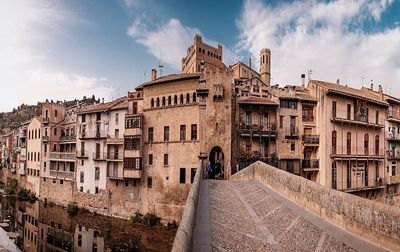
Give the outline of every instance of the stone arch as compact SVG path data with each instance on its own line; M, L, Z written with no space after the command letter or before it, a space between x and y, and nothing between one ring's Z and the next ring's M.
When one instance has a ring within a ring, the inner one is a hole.
M214 146L211 150L209 156L207 167L207 170L209 170L209 166L211 166L211 173L209 173L209 178L214 179L224 179L224 154L222 148L219 146Z

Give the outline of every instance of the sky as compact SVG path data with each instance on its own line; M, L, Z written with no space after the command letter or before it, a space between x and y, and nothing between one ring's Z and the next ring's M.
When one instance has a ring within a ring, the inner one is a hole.
M271 82L281 86L299 84L302 72L311 78L333 82L337 80L352 87L369 86L372 81L375 86L381 85L390 94L400 98L400 0L387 0L287 1L237 0L227 1L137 0L67 0L0 0L0 112L10 111L22 103L31 104L46 100L69 100L94 95L108 101L125 95L141 83L150 79L151 69L163 65L163 75L180 72L180 63L195 34L200 34L206 42L212 45L223 44L223 61L227 66L240 60L246 63L250 57L258 69L258 52L263 48L271 48Z

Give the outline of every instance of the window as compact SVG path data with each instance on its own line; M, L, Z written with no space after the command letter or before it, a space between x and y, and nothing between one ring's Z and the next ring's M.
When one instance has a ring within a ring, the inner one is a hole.
M378 156L380 152L379 149L380 144L379 143L379 135L376 135L375 140L375 155L377 155Z
M178 103L178 99L176 94L174 97L174 105L177 105Z
M186 140L186 125L180 125L180 141L182 141Z
M169 140L169 126L164 126L164 142L168 142Z
M196 174L197 168L191 168L191 183L192 185Z
M332 117L335 118L336 118L336 101L332 101Z
M96 185L95 190L95 194L98 194L99 193L99 189Z
M152 188L152 177L148 177L147 180L147 186L148 188Z
M82 170L80 173L80 183L84 183L84 173Z
M44 172L46 172L47 162L42 163L44 164Z
M171 96L169 96L168 99L168 106L171 106L172 104L171 105L172 101Z
M180 96L180 104L183 104L184 102L184 97L182 93Z
M37 129L36 128L34 132L35 132L34 140L35 139L37 139Z
M168 163L169 160L168 159L168 154L164 154L164 166L168 166L169 161Z
M350 120L351 120L351 104L347 104L347 119Z
M57 128L54 128L54 134L56 137L57 133ZM35 133L36 133L36 132L35 131Z
M279 121L279 127L282 129L284 125L284 116L280 116Z
M297 101L289 100L280 100L280 107L282 108L297 109Z
M379 111L376 111L376 124L379 124Z
M118 125L119 123L119 113L116 113L115 116L115 125Z
M191 127L191 140L197 140L197 124L192 124Z
M349 131L347 134L347 155L351 155L351 134Z
M96 143L95 155L96 159L100 159L100 143Z
M196 103L196 93L195 92L193 93L192 102L195 103Z
M291 151L295 151L295 143L293 140L291 143Z
M82 235L80 234L78 234L78 246L81 247L82 245Z
M86 122L86 115L84 114L82 114L82 123Z
M338 132L334 131L332 133L332 154L336 154L337 152L337 133Z
M162 97L162 106L165 107L166 105L166 101L165 97Z
M186 98L186 103L190 103L190 95L191 94L187 93Z
M186 182L186 168L180 168L180 180L179 180L181 184L185 184Z
M97 112L96 115L96 121L101 121L101 112Z
M337 171L336 162L333 162L332 165L332 179L331 184L332 182L332 187L333 189L337 189Z
M159 107L160 107L160 101L159 97L157 97L156 102L156 106Z
M293 161L294 160L287 160L286 162L287 166L286 169L287 167L286 171L290 173L293 173L294 172Z
M124 139L124 148L128 150L139 150L140 148L140 137L139 135L137 136L125 136Z
M148 130L148 141L149 143L153 142L153 127L149 127Z
M83 187L81 185L80 190L80 192L83 192Z
M365 186L368 186L368 172L369 174L368 169L369 169L368 162L368 161L365 161L364 168L365 166L365 173L364 178Z
M148 165L153 165L153 154L149 154L148 159Z
M369 136L370 135L366 134L364 136L364 155L368 155L369 153Z
M150 104L151 108L155 107L154 106L154 98L152 98Z
M252 113L250 112L246 112L245 123L246 128L247 128L251 127L252 123Z
M95 167L95 180L99 180L100 178L100 168L99 167Z
M346 162L347 166L347 175L346 179L347 183L347 188L351 188L351 170L350 161L348 161Z
M142 166L142 162L141 158L136 157L136 158L135 158L128 157L124 158L124 169L131 169L140 170L142 169L141 164Z
M55 115L56 119L58 115L58 111L56 110L55 110Z
M142 117L140 116L132 116L134 117L129 117L125 119L125 128L141 128L142 126Z

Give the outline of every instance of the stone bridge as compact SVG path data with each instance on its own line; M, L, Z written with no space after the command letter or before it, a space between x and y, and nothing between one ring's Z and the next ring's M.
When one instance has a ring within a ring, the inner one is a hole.
M230 181L201 180L200 173L196 175L174 243L173 251L330 251L400 251L400 208L390 206L334 190L259 162L258 162L232 176Z

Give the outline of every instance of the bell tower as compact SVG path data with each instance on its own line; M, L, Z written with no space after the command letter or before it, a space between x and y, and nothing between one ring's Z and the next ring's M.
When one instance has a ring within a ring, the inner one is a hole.
M261 80L268 86L270 86L270 74L271 56L271 52L269 49L265 48L263 48L260 52L260 70Z

